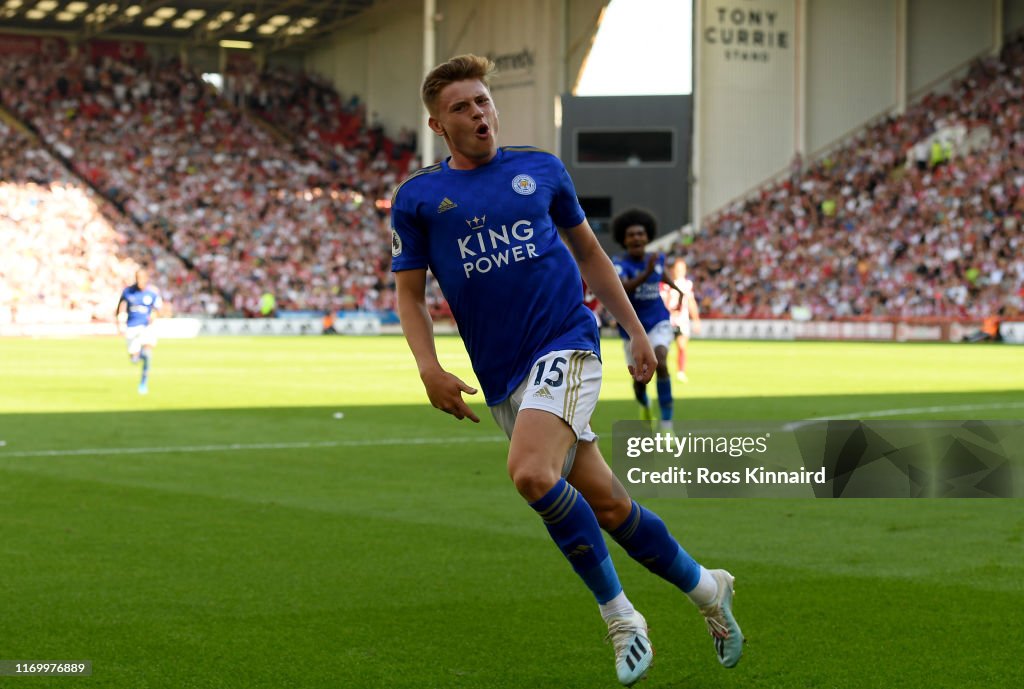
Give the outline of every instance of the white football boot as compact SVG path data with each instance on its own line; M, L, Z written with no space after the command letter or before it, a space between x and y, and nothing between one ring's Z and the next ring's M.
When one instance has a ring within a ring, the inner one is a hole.
M744 637L732 613L732 600L734 592L734 578L727 570L717 569L709 572L718 584L718 592L713 602L700 608L700 612L705 618L709 632L713 638L717 657L722 665L727 668L732 668L739 662L743 649Z
M612 641L615 651L617 676L622 685L629 687L644 677L652 662L654 654L653 648L648 637L648 627L645 619L638 611L633 614L613 617L608 620L608 633L605 641Z

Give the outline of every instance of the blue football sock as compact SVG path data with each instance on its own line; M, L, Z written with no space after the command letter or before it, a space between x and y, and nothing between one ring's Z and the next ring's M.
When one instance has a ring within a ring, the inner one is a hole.
M673 402L671 378L658 378L656 384L659 404L662 420L671 420L673 416Z
M573 486L560 478L553 488L541 498L529 505L542 517L553 540L594 595L599 604L605 604L623 591L598 523L591 507Z
M147 384L149 370L151 359L151 354L147 352L143 351L141 354L142 364L142 374L140 384Z
M621 545L631 557L639 562L652 572L672 583L686 593L694 589L700 579L700 566L678 543L671 535L662 520L654 513L633 501L630 515L620 526L609 532L613 539Z

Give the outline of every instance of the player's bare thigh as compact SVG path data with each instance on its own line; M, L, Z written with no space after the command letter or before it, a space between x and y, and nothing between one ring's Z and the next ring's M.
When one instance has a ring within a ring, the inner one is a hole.
M518 412L510 443L508 462L509 475L521 495L530 502L540 499L558 482L567 453L576 441L575 433L563 419L548 411L526 408Z

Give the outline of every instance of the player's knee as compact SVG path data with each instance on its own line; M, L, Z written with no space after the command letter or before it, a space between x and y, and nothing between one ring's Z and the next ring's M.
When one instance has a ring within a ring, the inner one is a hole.
M656 347L655 352L657 363L657 370L660 372L664 367L667 371L667 349L664 347Z
M632 508L632 501L628 498L617 499L610 498L596 504L590 503L599 524L602 529L610 531L622 525L629 516Z
M536 461L514 460L510 457L509 468L509 474L517 490L526 500L533 502L540 499L554 487L560 477L557 471Z

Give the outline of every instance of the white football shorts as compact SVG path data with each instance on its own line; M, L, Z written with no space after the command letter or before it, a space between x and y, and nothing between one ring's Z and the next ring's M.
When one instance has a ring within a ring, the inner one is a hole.
M690 338L691 336L691 324L688 312L672 313L671 321L673 328L673 332L677 335L681 335Z
M591 429L589 421L596 407L602 379L600 358L592 352L579 350L559 350L544 355L535 362L524 380L506 400L490 408L492 415L507 436L511 439L517 415L521 409L537 409L549 412L564 420L572 429L577 438L577 442L595 442L598 437ZM576 444L567 453L562 470L562 477L568 476L575 458Z
M133 326L126 329L125 334L128 352L132 356L139 354L144 346L156 347L157 341L155 330L151 325L146 325L142 326Z
M647 333L653 349L657 349L660 346L669 349L675 338L672 325L670 320L663 320L652 327ZM630 366L636 365L632 356L629 339L623 339L626 362Z

